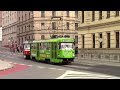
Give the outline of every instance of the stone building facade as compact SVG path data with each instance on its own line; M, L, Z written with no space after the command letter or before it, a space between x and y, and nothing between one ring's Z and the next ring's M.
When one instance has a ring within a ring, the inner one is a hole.
M116 56L118 61L120 60L119 54L120 42L120 12L118 11L80 11L79 16L81 22L79 27L78 34L78 47L81 53L82 54L78 57L83 58L81 57L82 55L84 59L85 58L87 57L88 59L93 58L94 58L94 56L99 60L99 59L104 60L108 59L109 60L113 60L115 59L110 57L115 57L112 55L118 55ZM102 57L108 57L103 59ZM92 55L93 53L94 55ZM108 56L105 56L106 55Z

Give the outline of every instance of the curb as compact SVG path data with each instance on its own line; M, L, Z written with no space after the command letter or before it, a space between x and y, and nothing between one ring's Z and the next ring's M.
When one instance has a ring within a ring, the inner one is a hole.
M82 60L84 61L80 60L76 60L75 59L74 64L79 64L92 65L101 65L114 66L120 66L120 63L114 62L100 61L102 62L98 61L91 61L87 60L89 61L85 60L86 61Z

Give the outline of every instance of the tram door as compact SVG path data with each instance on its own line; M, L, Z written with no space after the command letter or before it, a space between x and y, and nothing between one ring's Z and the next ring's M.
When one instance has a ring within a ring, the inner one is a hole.
M51 47L52 51L51 49L52 53L51 51L52 56L51 54L52 58L54 58L55 60L57 53L56 54L57 47L57 43L51 43L52 45L52 49Z

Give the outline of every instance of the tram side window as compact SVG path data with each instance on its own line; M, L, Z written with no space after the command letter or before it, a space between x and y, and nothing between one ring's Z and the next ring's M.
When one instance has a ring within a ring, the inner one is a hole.
M34 49L34 44L31 44L31 48Z
M42 49L41 42L39 45L39 49Z
M47 43L47 45L46 49L49 50L50 50L50 43Z
M36 44L34 44L34 50L36 48Z
M47 50L47 43L44 43L44 50Z
M31 47L32 49L36 49L37 45L36 47L36 44L32 44Z
M59 42L59 49L61 49L61 44Z
M44 48L43 43L41 43L41 45L40 49L43 50Z

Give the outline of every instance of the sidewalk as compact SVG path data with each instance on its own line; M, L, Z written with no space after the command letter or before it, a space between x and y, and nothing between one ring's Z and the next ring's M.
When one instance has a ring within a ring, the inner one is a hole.
M75 64L79 64L90 65L101 65L114 66L120 66L120 62L113 62L102 60L104 61L96 60L89 60L83 59L85 60L81 59L81 60L76 57L73 63Z
M10 48L8 48L0 46L0 48L5 50L10 51Z
M3 71L14 67L14 65L2 60L0 60L0 71Z

